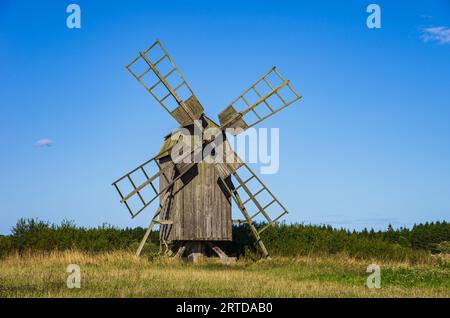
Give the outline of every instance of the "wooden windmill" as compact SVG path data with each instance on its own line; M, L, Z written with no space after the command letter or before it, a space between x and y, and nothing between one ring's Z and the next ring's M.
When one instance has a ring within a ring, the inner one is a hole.
M204 109L159 40L141 52L126 68L136 79L181 126L189 130L213 128L220 132L222 138L213 138L201 141L174 161L172 157L172 150L182 142L186 143L186 138L175 133L166 136L161 149L157 155L123 176L113 183L120 196L122 202L127 208L133 219L159 197L159 205L141 242L136 254L139 255L153 227L159 225L160 246L168 253L180 256L185 254L195 257L207 251L216 253L220 258L228 258L220 247L220 242L232 240L232 222L247 223L265 257L268 253L260 235L288 212L282 204L253 172L234 152L226 139L225 131L235 128L234 134L244 131L276 113L301 98L274 67L246 90L218 115L220 124L216 123L204 114ZM213 143L215 148L224 157L222 161L195 160L196 156ZM233 200L242 213L244 219L233 221L231 208ZM255 227L254 220L258 217L263 219L265 226ZM157 173L150 173L152 168Z

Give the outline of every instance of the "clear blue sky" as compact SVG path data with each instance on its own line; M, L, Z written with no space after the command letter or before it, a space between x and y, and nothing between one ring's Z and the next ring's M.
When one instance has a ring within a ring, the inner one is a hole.
M147 225L151 210L132 221L119 200L110 182L155 154L165 134L175 128L175 123L128 74L123 66L158 37L164 44L209 114L213 117L271 66L275 65L304 97L302 101L264 122L262 127L280 127L281 151L280 172L262 177L289 210L288 222L323 223L351 228L398 226L409 226L416 222L450 220L450 43L445 43L445 29L450 27L450 1L377 1L382 10L382 29L371 30L366 27L368 1L249 1L240 3L233 1L76 1L82 8L82 30L71 30L66 27L66 6L72 1L10 1L0 0L0 130L1 136L0 177L0 233L8 233L19 217L36 217L54 222L69 219L81 225L94 226L105 222L119 226ZM441 40L424 41L424 29L443 26ZM51 147L39 147L34 143L43 137L55 141Z

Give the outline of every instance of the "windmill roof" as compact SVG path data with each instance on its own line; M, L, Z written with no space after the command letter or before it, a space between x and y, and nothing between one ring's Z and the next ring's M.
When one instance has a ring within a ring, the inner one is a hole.
M164 137L164 140L159 151L154 158L156 159L160 159L164 157L169 155L172 148L174 146L178 143L182 141L183 136L181 134L177 137L178 136L173 136L174 134L175 133L171 132ZM202 115L206 122L206 126L205 129L216 127L220 127L212 120L205 115ZM191 143L192 145L194 141L194 137L192 134L191 136ZM182 128L190 129L193 125L189 125Z

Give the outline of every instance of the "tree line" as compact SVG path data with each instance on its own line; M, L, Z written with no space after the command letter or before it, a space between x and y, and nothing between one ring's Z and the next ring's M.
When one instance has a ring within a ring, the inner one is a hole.
M272 255L290 256L318 254L331 254L346 253L351 256L362 258L377 258L393 260L415 260L439 253L450 253L450 225L447 221L415 224L412 228L403 228L394 229L390 224L386 230L378 231L365 229L361 231L352 231L325 226L298 224L282 224L268 228L261 237ZM125 249L134 250L145 233L145 229L141 227L131 228L118 228L105 224L101 226L92 228L80 227L70 221L64 221L60 224L54 224L40 220L32 219L20 219L12 229L9 236L0 236L0 256L13 252L36 251L46 251L76 249L89 252L98 252ZM258 249L247 225L238 225L233 227L233 241L223 244L228 253L239 256L256 254ZM152 232L150 236L150 243L145 247L148 254L156 253L158 249L158 232ZM263 223L256 226L264 226Z

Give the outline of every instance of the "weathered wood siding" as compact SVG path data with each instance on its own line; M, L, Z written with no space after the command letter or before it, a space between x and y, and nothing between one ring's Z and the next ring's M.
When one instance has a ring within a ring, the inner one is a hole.
M191 240L232 240L231 197L220 187L218 182L219 178L214 165L201 162L188 172L175 183L173 191L174 195L170 219L174 220L171 227L169 238L172 240L186 241ZM160 162L162 167L171 163L167 157L161 158ZM163 177L159 180L161 189L167 184Z

